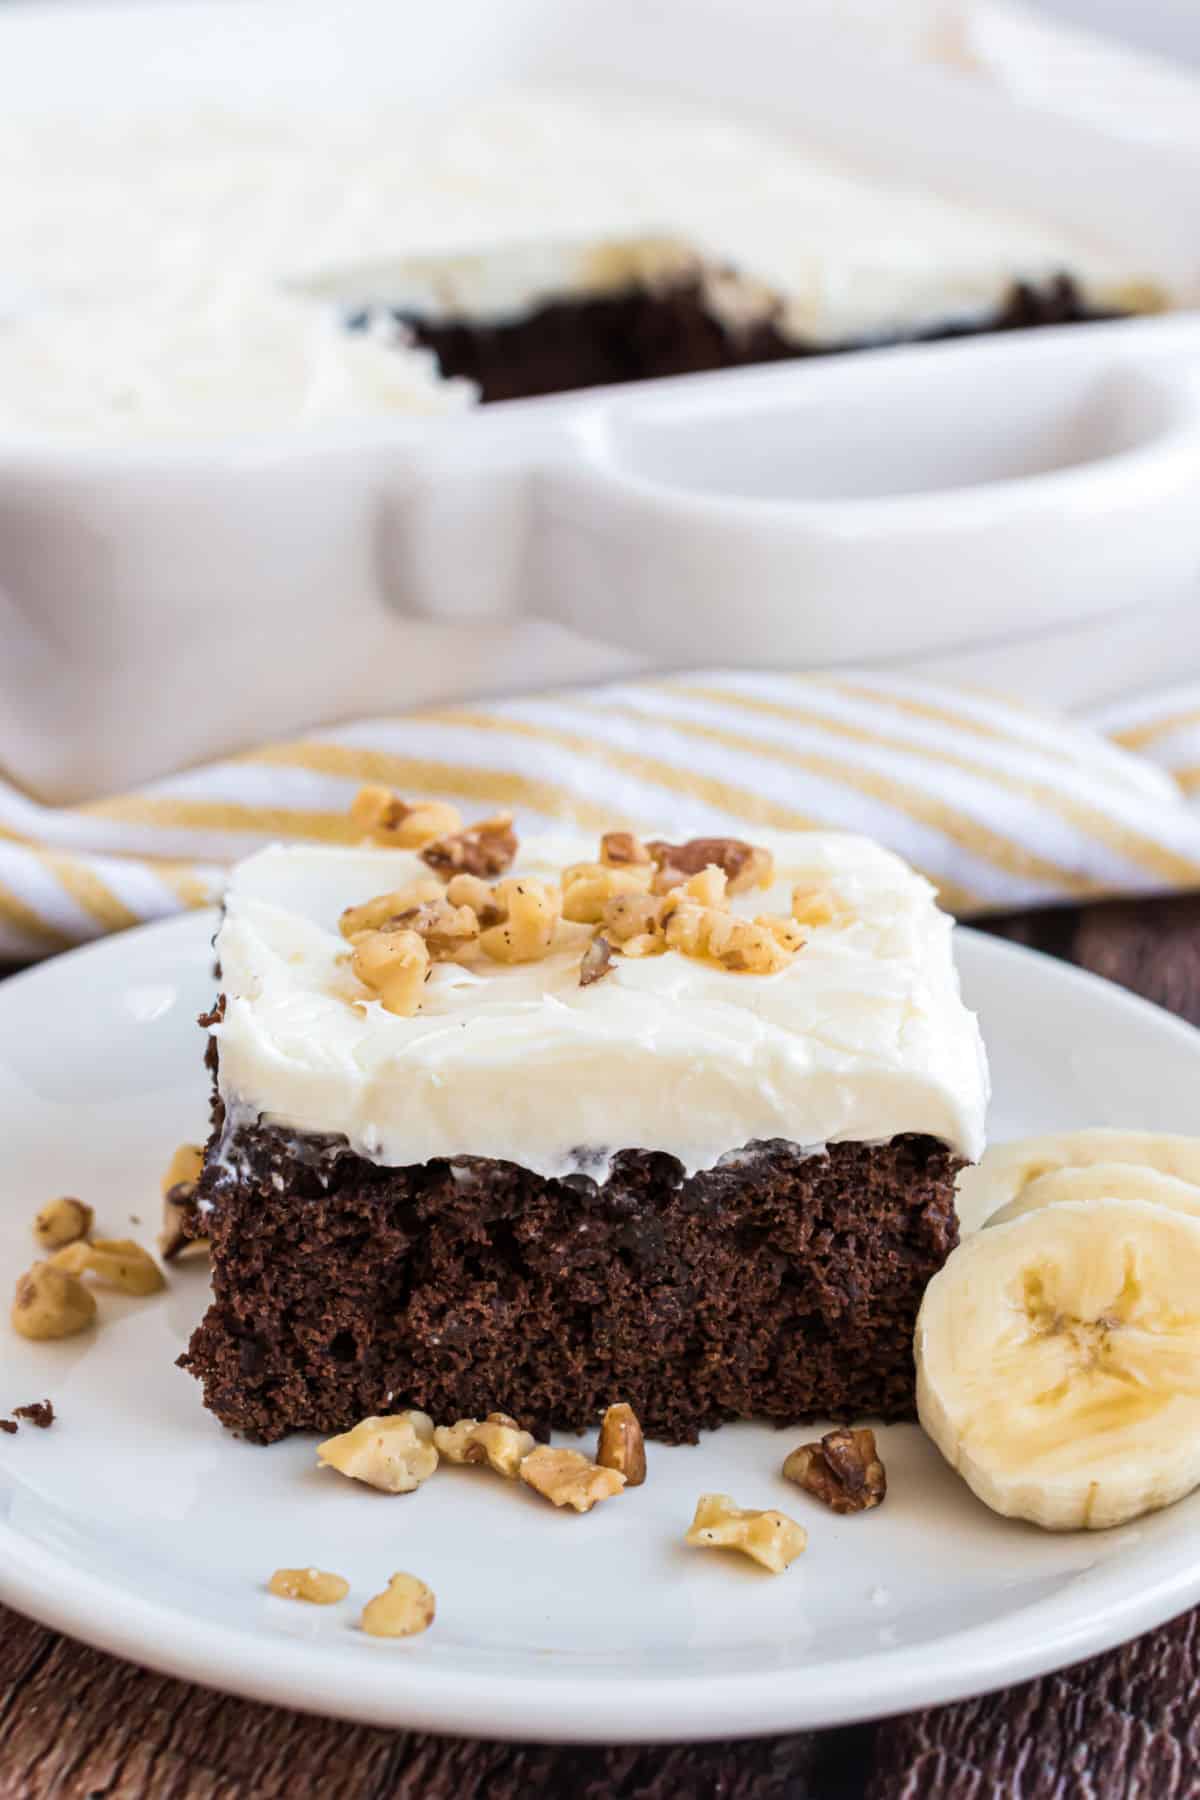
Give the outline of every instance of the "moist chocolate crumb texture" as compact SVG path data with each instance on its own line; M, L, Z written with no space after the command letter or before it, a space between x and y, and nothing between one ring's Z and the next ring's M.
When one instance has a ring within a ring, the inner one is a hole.
M216 1093L193 1229L211 1239L213 1300L183 1359L221 1422L262 1443L299 1428L339 1433L365 1416L417 1407L441 1422L502 1411L534 1431L593 1428L617 1398L632 1407L648 1438L684 1442L727 1419L898 1418L913 1414L912 1332L923 1289L955 1244L954 1176L981 1152L988 1077L977 1025L959 996L947 919L928 885L895 857L860 837L818 832L737 840L537 839L506 847L512 864L492 880L464 872L443 846L266 849L234 870L217 945L223 992L204 1021ZM413 834L414 809L371 803L378 844Z

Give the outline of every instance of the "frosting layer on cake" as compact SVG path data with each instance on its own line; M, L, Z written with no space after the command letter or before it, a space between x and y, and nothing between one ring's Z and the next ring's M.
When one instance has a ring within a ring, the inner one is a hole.
M775 857L774 886L733 898L738 913L789 912L795 885L833 889L843 906L840 922L818 926L787 968L772 976L736 973L675 951L643 958L617 957L603 980L581 987L578 968L592 928L564 923L547 958L519 965L434 963L419 1013L402 1017L385 1011L354 977L337 923L342 910L430 873L413 852L274 846L235 868L216 942L227 1009L219 1026L220 1086L232 1123L257 1115L300 1132L342 1135L358 1154L392 1166L467 1155L511 1161L549 1178L582 1171L603 1180L612 1153L625 1147L667 1152L692 1173L757 1140L781 1139L815 1148L834 1141L883 1141L904 1132L929 1134L972 1160L982 1151L988 1074L977 1023L962 1002L951 953L952 921L937 909L932 888L893 855L864 839L839 833L753 834ZM523 841L512 872L556 882L564 865L594 859L594 841L554 837Z

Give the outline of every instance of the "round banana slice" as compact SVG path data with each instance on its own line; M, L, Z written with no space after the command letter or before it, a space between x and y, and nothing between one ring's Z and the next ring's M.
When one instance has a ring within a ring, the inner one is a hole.
M1200 1186L1200 1136L1103 1128L1091 1129L1032 1137L990 1147L978 1165L965 1169L958 1178L956 1204L962 1238L970 1235L1041 1177L1060 1170L1089 1168L1097 1164L1119 1163L1135 1165Z
M1200 1484L1200 1219L1142 1201L1105 1199L1051 1205L976 1236L958 1248L926 1290L916 1329L917 1404L920 1421L945 1458L984 1502L998 1512L1056 1530L1108 1528L1172 1503Z
M1200 1217L1200 1186L1134 1163L1108 1162L1085 1167L1060 1169L1038 1177L1023 1188L1017 1197L984 1220L986 1230L1047 1206L1067 1201L1087 1201L1100 1199L1141 1200Z

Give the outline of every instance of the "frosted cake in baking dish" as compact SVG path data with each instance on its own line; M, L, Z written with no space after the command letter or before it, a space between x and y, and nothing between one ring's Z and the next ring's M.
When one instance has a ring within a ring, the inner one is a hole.
M440 118L394 110L298 119L187 115L139 123L123 118L0 123L0 427L32 427L75 437L169 435L460 408L474 392L487 400L894 341L1146 310L1169 298L1116 252L1035 218L977 206L840 163L792 138L708 114L612 97L514 92ZM369 317L369 345L352 341Z

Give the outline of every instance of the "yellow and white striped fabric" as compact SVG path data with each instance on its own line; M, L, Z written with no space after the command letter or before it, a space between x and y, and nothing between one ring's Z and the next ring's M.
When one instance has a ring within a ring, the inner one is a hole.
M1081 722L1057 717L999 698L900 675L869 673L805 676L724 672L617 684L527 698L438 708L326 729L163 779L132 793L72 807L45 808L0 780L0 958L27 959L217 898L228 864L272 839L349 842L347 807L361 782L384 782L405 794L452 799L468 816L509 805L526 831L570 822L590 832L620 824L686 836L768 825L784 828L829 827L865 832L896 849L939 886L944 904L963 915L1113 894L1200 887L1200 687L1130 703Z

